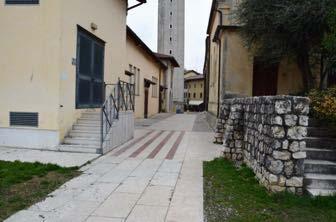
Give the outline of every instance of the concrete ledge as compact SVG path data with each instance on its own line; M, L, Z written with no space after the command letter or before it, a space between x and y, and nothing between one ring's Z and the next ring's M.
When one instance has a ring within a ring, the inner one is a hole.
M0 146L12 147L23 148L46 149L56 149L59 143L59 132L50 130L33 129L25 128L0 128Z
M127 112L120 112L119 115L119 119L115 121L112 128L107 136L106 142L103 144L103 148L102 153L104 154L127 142L132 139L133 139L134 135L134 113L130 111L125 111Z

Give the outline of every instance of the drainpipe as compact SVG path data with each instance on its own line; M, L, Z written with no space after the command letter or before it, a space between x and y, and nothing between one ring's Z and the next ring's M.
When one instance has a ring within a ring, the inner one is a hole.
M219 50L218 74L218 92L217 111L217 118L219 118L220 104L220 97L221 79L221 66L222 48L222 43L220 38L215 39L213 40L218 44ZM220 17L220 25L222 28L223 20L223 15L222 11L221 11L217 9L216 11L219 13Z
M133 6L127 8L127 11L131 10L142 5L143 4L147 3L147 1L146 0L142 0L141 2Z

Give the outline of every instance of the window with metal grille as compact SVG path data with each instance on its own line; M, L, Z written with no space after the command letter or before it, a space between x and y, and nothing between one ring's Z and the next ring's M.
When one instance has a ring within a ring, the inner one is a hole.
M8 4L39 4L39 0L6 0L5 3Z
M38 127L39 117L38 113L28 112L10 112L10 126L19 126L34 127Z

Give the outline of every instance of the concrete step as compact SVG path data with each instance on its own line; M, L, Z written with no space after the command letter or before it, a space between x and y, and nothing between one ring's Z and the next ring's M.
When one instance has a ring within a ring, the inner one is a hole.
M306 148L305 150L307 154L307 159L314 160L321 160L332 161L336 161L336 149L329 149L311 148Z
M334 196L336 194L336 190L332 189L315 189L309 188L311 189L306 189L307 193L312 196Z
M325 137L336 138L336 129L329 128L323 127L308 127L308 136L311 137Z
M99 116L94 116L90 117L82 117L78 120L83 120L86 121L84 120L91 121L99 121L100 122L101 121L101 117Z
M336 138L325 138L311 137L307 137L305 140L307 144L307 147L314 147L328 149L336 149Z
M100 119L85 119L79 118L81 119L78 119L77 123L82 123L87 124L88 123L92 123L100 125L101 122Z
M309 119L309 126L312 127L321 127L323 125L321 121L316 119L310 118Z
M78 124L74 124L73 126L73 130L91 131L93 131L100 132L101 128L100 126L86 125Z
M313 188L314 189L327 189L331 190L336 189L336 175L326 174L315 174L307 173L305 174L304 183L307 189Z
M100 138L100 132L96 131L89 132L85 131L79 131L75 130L77 131L71 131L68 136L70 138L78 137L83 138Z
M82 117L94 117L102 115L101 114L101 112L84 112L86 113L82 113L81 116Z
M99 154L101 149L95 146L91 146L75 145L64 145L64 144L59 146L59 150L63 152L67 152L82 153L86 153Z
M64 144L69 145L84 145L95 146L100 147L101 143L99 139L93 138L83 138L78 137L74 138L65 138L64 140Z
M336 162L327 161L319 160L305 160L304 164L305 168L305 173L326 174L335 174L336 176Z
M79 121L73 125L81 126L96 127L100 127L101 123L100 125L100 122L96 122L90 121L92 122L85 122L81 121L79 122Z

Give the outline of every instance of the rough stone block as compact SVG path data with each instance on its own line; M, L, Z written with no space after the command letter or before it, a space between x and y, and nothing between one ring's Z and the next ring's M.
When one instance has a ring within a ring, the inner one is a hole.
M288 126L295 126L297 125L298 117L295 115L285 115L285 125Z
M307 158L307 156L306 152L295 152L297 153L293 153L293 155L292 155L294 159L303 159Z
M291 157L291 153L290 153L287 151L274 151L272 156L273 156L274 159L279 160L289 160Z
M285 163L284 170L285 174L287 177L291 177L293 175L294 169L294 163L291 161L289 161Z
M305 98L301 99L302 98L294 98L294 112L298 113L296 114L304 115L308 115L309 113L309 100ZM299 101L300 100L302 101Z
M282 192L286 190L286 187L276 186L278 185L274 185L270 187L270 191L275 193Z
M295 126L297 127L292 127L288 129L288 133L287 134L289 139L300 140L304 139L307 135L307 128L305 127Z
M281 125L279 126L283 125L283 121L281 116L274 116L271 120L271 124L274 125Z
M295 187L287 187L286 190L288 192L294 194L296 193L296 191Z
M277 176L273 174L269 174L268 179L270 185L277 185L278 183L278 176Z
M283 100L284 101L276 101L275 104L275 112L278 114L286 114L291 112L291 101L287 101Z
M294 153L300 151L300 146L298 141L295 141L291 143L289 147L289 150Z
M273 173L278 175L279 174L283 171L284 165L282 162L283 161L278 160L274 160L270 162L268 169Z
M288 140L284 140L282 144L282 149L287 150L289 146L289 141Z
M275 138L284 138L285 134L285 131L283 127L277 126L272 126L271 128L272 132L272 136Z
M299 116L299 125L302 126L306 126L306 128L309 124L309 117L307 116Z
M286 177L282 176L279 177L278 185L282 187L285 187L286 183Z
M303 187L303 177L293 177L291 178L286 180L286 186L291 187Z

